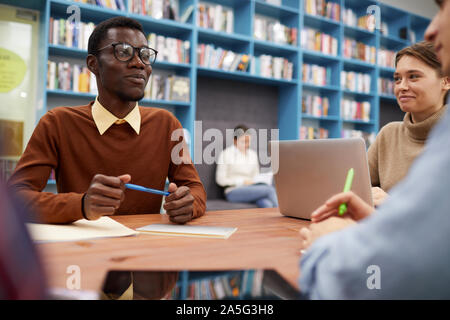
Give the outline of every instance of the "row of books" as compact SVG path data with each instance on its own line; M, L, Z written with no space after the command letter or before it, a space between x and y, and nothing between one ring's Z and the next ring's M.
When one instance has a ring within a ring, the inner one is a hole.
M207 44L199 44L197 50L197 61L198 65L203 67L215 69L221 69L225 71L247 71L248 66L250 57L246 54L242 54L238 53L218 47L217 48L213 45Z
M344 138L363 138L366 144L366 147L369 148L371 144L375 142L376 136L376 134L372 132L367 132L359 130L347 129L343 129L341 133L341 137Z
M343 11L343 23L346 25L360 28L373 32L375 29L375 16L373 15L366 15L358 17L356 13L351 9L346 9L344 10Z
M88 70L88 68L77 64L72 65L68 62L55 62L49 60L47 66L47 89L52 90L58 89L68 91L87 93L97 94L97 85L95 75Z
M341 8L339 4L332 2L327 2L324 0L305 0L304 5L305 5L304 9L307 14L315 15L319 15L336 21L340 21L340 14Z
M198 5L197 20L197 25L200 27L212 29L218 31L229 33L233 33L234 29L234 13L232 9L218 4L206 3L201 3Z
M190 41L186 40L185 41L178 39L170 37L165 37L151 32L148 36L148 45L158 51L157 60L160 61L167 61L173 63L184 63L188 64L190 61Z
M252 298L258 298L269 292L263 285L264 271L262 270L247 270L243 272L237 272L215 277L211 276L201 279L189 281L185 299L189 300L216 300L229 299ZM178 284L172 291L168 299L182 299L180 287Z
M350 38L345 38L343 45L343 55L345 58L356 59L364 61L368 63L375 64L376 62L376 47L367 45L367 44L360 42Z
M345 25L361 28L373 32L376 27L375 15L367 15L359 17L357 15L352 9L343 10L343 21ZM381 21L380 26L380 30L381 34L386 35L388 34L388 25L385 21Z
M371 74L360 73L349 71L341 71L341 88L357 92L367 93L371 93Z
M301 47L305 49L317 51L327 54L337 56L338 52L338 39L327 34L311 28L306 27L301 30Z
M331 68L327 67L323 67L318 65L312 64L303 64L302 69L302 81L304 82L313 84L318 85L326 85L331 83Z
M395 62L396 52L394 51L382 48L381 47L378 51L378 65L381 66L385 67L394 68L395 66Z
M346 99L341 99L341 114L343 119L350 120L355 120L370 121L370 112L371 106L370 102L366 101L362 102Z
M65 19L55 19L52 17L50 17L49 26L49 44L66 46L67 47L77 48L81 50L88 50L88 40L91 34L95 27L94 23L90 22L89 23L79 22L77 25L74 20L70 21Z
M280 44L297 45L298 29L285 26L275 19L264 16L259 15L255 15L254 22L254 32L253 34L255 39L274 42Z
M388 35L389 33L389 28L387 23L383 21L382 21L380 25L380 33L383 35Z
M0 159L0 181L7 181L10 177L14 171L17 164L18 160L4 159Z
M88 39L95 27L93 22L85 23L81 22L77 24L73 21L62 19L54 19L51 16L50 20L49 37L49 44L61 45L82 50L88 50ZM190 42L170 37L165 37L151 32L148 36L148 45L158 51L158 60L166 61L174 63L189 63L190 59Z
M50 20L49 39L49 43L56 45L61 45L87 51L88 41L89 37L95 27L94 22L86 23L80 22L77 26L74 21L70 21L63 19L53 19L51 16ZM189 63L190 59L190 42L170 37L165 37L151 32L148 36L148 45L158 51L158 60L166 61L176 63Z
M325 139L329 138L329 132L327 129L319 127L320 128L313 127L301 126L300 131L300 139L302 140ZM359 130L349 129L343 129L341 132L341 138L363 138L366 144L367 149L374 142L376 138L376 134L372 132L367 132Z
M166 19L177 20L177 2L172 0L128 0L129 4L129 12L136 14L146 15L156 19Z
M125 11L126 9L125 3L124 0L73 0L76 2L95 5L106 8Z
M86 68L75 64L71 65L67 62L61 62L57 63L52 61L48 61L47 89L51 90L58 89L67 91L98 94L95 75ZM189 77L185 77L172 75L166 76L154 72L149 80L145 89L145 94L144 98L148 99L157 100L177 101L186 102L190 102L190 81Z
M301 126L300 129L300 140L304 140L323 139L327 139L329 136L329 130L320 127L320 128L313 127Z
M379 78L378 81L378 87L379 93L389 95L394 95L394 89L395 83L393 80L386 78Z
M282 57L275 57L268 55L259 55L261 56L251 58L250 69L250 73L256 75L264 77L279 79L292 80L293 70L293 63L287 59Z
M219 300L227 298L238 298L240 291L236 281L232 278L231 280L226 277L222 277L217 279L196 281L192 282L189 286L187 298L189 300L208 300L215 299Z
M318 95L310 94L303 94L302 99L302 113L310 115L319 117L322 116L328 116L329 106L329 101L328 97L322 97Z
M186 77L174 75L165 75L157 73L154 73L149 80L145 89L144 98L152 100L161 100L172 101L189 102L190 100L190 81L189 77Z

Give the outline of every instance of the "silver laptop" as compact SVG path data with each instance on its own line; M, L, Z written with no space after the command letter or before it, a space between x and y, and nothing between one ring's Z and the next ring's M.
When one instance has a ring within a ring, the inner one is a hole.
M365 143L362 138L352 138L350 139L326 139L316 140L270 141L272 167L274 174L274 179L279 205L279 210L283 215L305 219L310 219L310 214L333 195L342 192L349 168L354 168L354 176L351 190L372 206L371 185ZM278 158L275 154L278 146Z

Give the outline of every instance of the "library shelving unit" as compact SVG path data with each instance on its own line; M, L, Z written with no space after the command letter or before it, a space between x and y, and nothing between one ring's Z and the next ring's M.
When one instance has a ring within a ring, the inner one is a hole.
M375 134L379 128L379 110L380 100L395 104L395 99L392 95L380 94L378 88L378 77L391 79L394 71L393 66L381 66L377 63L380 48L395 51L423 38L429 19L405 11L374 0L332 0L326 1L340 7L340 16L332 18L306 10L313 0L281 0L279 5L270 4L263 0L177 0L179 16L191 11L184 22L156 18L131 12L131 0L123 0L126 10L115 10L96 5L66 0L0 0L0 4L6 4L40 11L40 42L39 61L40 79L38 89L44 107L37 110L36 119L40 118L49 108L67 100L76 101L78 105L87 103L95 98L95 93L83 93L47 88L47 60L84 64L87 51L49 43L50 19L68 19L67 7L74 5L80 9L82 22L96 24L113 16L126 16L136 19L143 25L145 32L190 42L188 63L177 63L162 61L158 58L153 70L190 78L190 102L143 99L139 105L166 108L173 112L193 138L196 106L197 77L202 76L257 83L276 86L279 90L278 119L279 137L283 140L299 139L301 125L328 129L330 138L340 138L344 129L358 130ZM253 57L265 55L287 59L292 65L292 79L259 76L251 71L251 65L243 71L230 71L199 66L197 59L198 49L201 44L210 45ZM297 29L296 43L282 43L254 38L255 17L260 16L279 21L284 26ZM232 33L198 26L199 6L204 3L219 5L233 12ZM311 28L337 39L337 55L332 55L301 47L301 35L304 28ZM373 12L367 12L370 5L380 9L383 33L378 29L372 30L344 23L343 12L349 8L357 19ZM302 113L302 94L315 94L329 99L328 115L311 115ZM340 104L343 99L370 103L370 119L344 119ZM322 86L302 81L302 64L315 64L329 69L329 82ZM361 92L344 88L341 79L341 71L360 73L370 75L370 90ZM363 61L353 57L344 56L346 39L375 48L375 61ZM191 152L193 156L194 139L191 139Z
M269 269L265 270L261 269L249 269L247 270L205 271L181 271L178 275L178 280L175 287L171 291L168 296L169 299L178 300L220 300L224 299L229 300L280 299L281 297L294 299L297 295L296 290L287 283L276 271Z
M223 271L201 272L183 271L179 273L179 279L177 283L178 290L172 292L172 299L182 300L193 299L213 299L217 295L214 291L214 287L224 295L224 298L233 299L241 299L244 297L243 292L244 292L242 283L230 283L232 279L243 277L245 271ZM233 284L233 287L239 286L238 295L233 298L233 289L230 284ZM221 290L217 288L217 284L220 284Z

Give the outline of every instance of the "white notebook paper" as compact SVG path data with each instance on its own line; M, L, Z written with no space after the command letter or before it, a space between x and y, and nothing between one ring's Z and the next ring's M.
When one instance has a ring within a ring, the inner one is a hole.
M113 237L118 237L129 236L138 234L139 233L108 217L104 216L97 220L90 221L83 219L67 225L43 224L27 223L27 226L33 240L41 242L66 241L77 241L89 239Z
M136 230L141 232L159 235L181 236L196 237L218 238L222 239L226 239L230 237L238 228L223 227L203 226L186 225L164 224L152 224L136 229Z

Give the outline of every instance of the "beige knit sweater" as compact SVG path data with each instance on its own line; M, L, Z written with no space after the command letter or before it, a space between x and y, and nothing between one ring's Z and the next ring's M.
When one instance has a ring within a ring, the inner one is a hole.
M368 158L372 187L379 187L387 192L405 177L414 160L422 153L426 140L432 128L446 112L447 106L445 106L437 112L422 122L412 123L410 113L405 114L403 122L393 122L388 124L382 128L377 136L375 141L370 147L368 151Z

